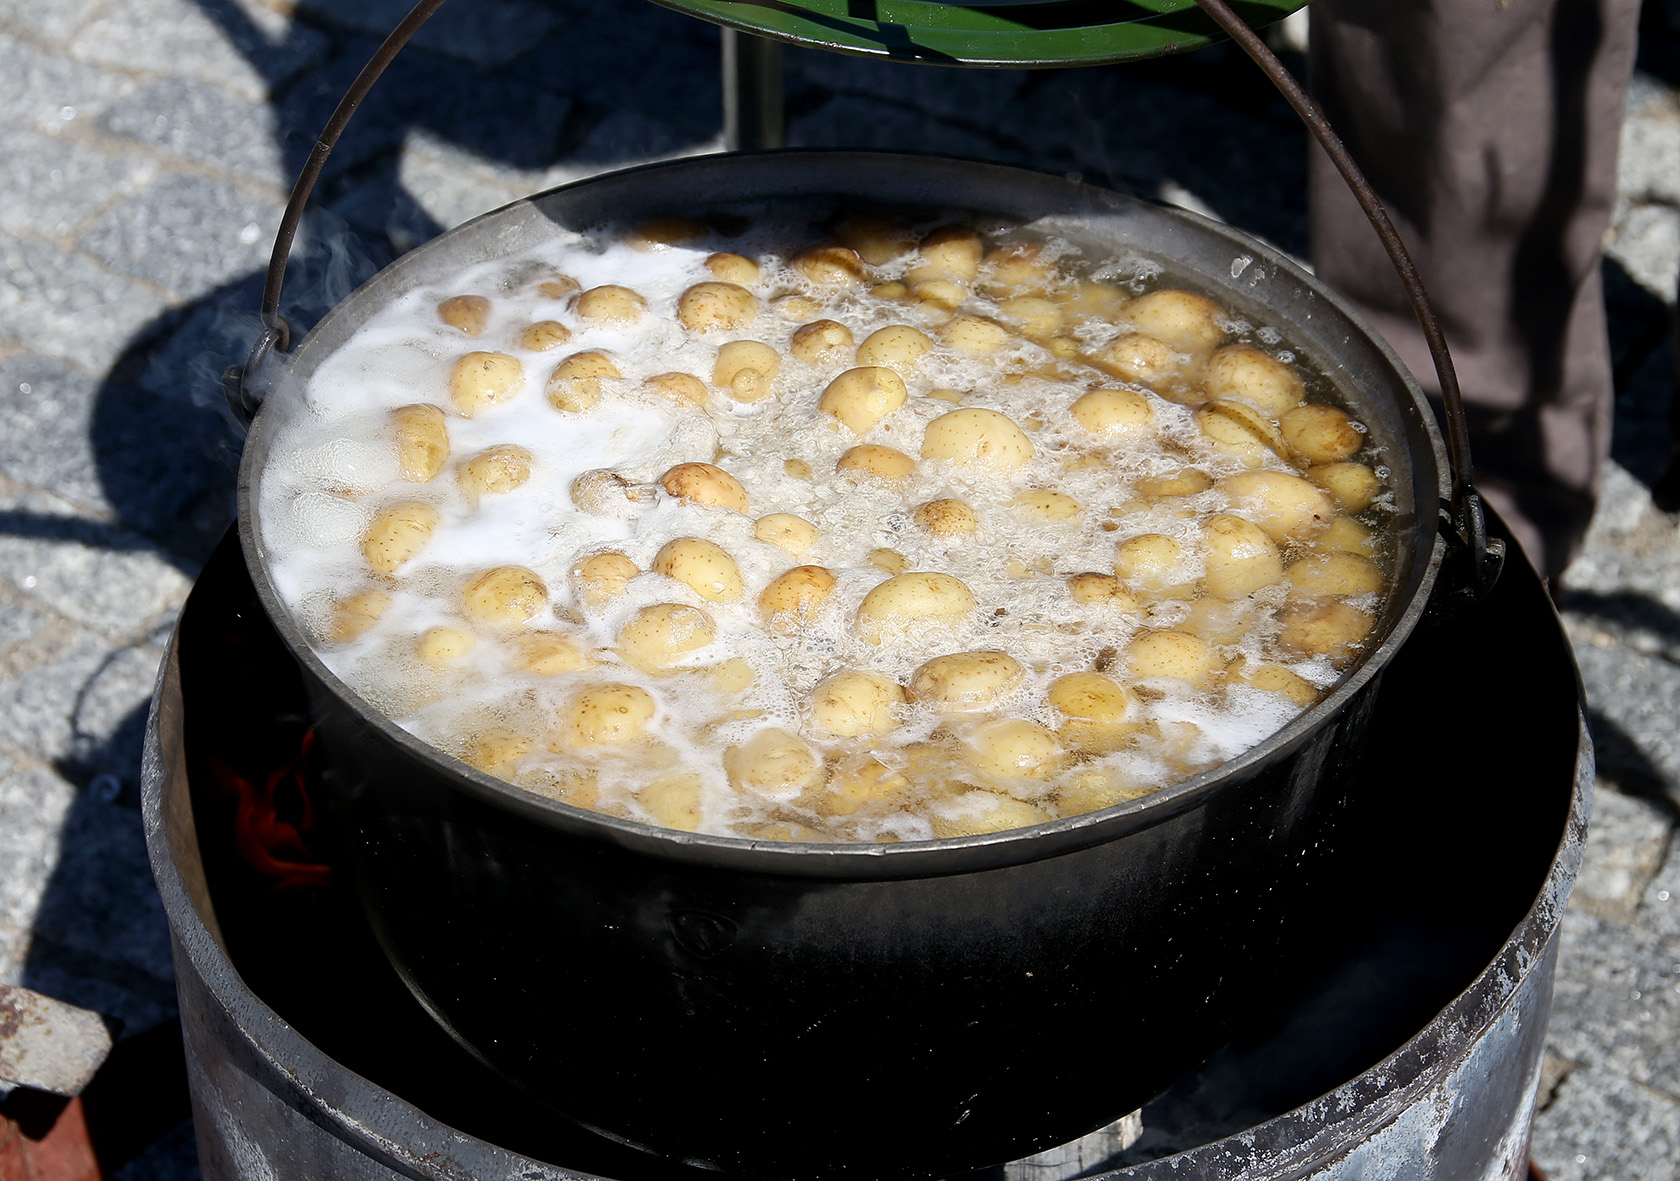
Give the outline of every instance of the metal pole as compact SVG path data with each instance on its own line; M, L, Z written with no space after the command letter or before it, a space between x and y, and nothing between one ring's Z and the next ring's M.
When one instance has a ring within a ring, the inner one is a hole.
M721 55L725 138L728 151L775 149L784 146L785 136L782 78L782 47L780 42L748 34L729 27L722 27Z

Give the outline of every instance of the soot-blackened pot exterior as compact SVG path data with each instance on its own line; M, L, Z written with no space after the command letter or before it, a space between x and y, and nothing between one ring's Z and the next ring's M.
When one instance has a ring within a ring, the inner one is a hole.
M259 515L273 407L256 419L241 472L241 536L256 589L310 685L346 840L343 855L388 955L419 998L466 1047L568 1115L653 1151L755 1176L935 1176L1013 1158L1079 1135L1139 1105L1214 1047L1248 995L1277 969L1285 928L1311 916L1316 861L1329 847L1377 676L1423 614L1440 556L1434 518L1445 490L1442 449L1421 394L1391 353L1329 293L1281 257L1219 225L1053 177L961 161L856 153L788 153L684 161L600 177L484 216L401 259L336 308L293 354L300 379L393 295L476 262L604 221L718 209L781 197L995 212L1106 250L1159 260L1257 322L1284 325L1290 347L1347 393L1393 471L1396 581L1362 666L1280 733L1224 767L1130 804L1017 832L901 846L781 845L669 832L552 803L468 768L412 738L366 704L324 666L272 587Z

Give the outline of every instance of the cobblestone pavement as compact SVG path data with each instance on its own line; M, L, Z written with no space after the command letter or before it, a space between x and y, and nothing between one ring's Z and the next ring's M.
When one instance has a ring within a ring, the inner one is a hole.
M238 441L220 410L215 374L246 350L268 249L288 187L328 111L406 0L0 0L0 154L10 178L0 195L0 977L115 1015L135 1032L168 1018L175 1002L162 912L150 884L137 810L139 732L162 646L198 566L228 522ZM1589 856L1567 918L1535 1155L1558 1181L1675 1176L1680 1150L1680 786L1680 526L1650 494L1666 463L1674 358L1667 331L1680 255L1680 44L1659 11L1651 16L1623 139L1622 193L1606 266L1620 369L1616 461L1586 553L1567 578L1563 607L1590 704L1602 774ZM528 192L626 163L720 149L716 31L635 0L477 0L447 7L384 79L328 166L289 289L288 316L305 325L381 261L471 215ZM1167 64L1034 74L892 66L794 50L786 61L791 143L933 150L1067 172L1218 215L1298 254L1305 252L1302 135L1290 115L1246 65L1215 49ZM189 1128L178 1129L123 1170L128 1179L196 1177Z

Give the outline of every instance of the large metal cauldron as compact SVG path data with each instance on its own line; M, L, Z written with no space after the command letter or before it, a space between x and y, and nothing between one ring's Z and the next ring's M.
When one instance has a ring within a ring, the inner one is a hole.
M270 585L259 504L275 408L257 417L240 474L241 537L257 592L311 684L346 838L344 851L379 939L412 990L456 1038L500 1072L575 1119L654 1152L754 1176L935 1175L1009 1159L1074 1138L1145 1102L1215 1046L1245 1000L1275 973L1283 933L1312 913L1318 857L1331 848L1378 677L1423 615L1440 557L1435 511L1447 492L1440 442L1420 392L1389 351L1327 291L1282 257L1220 225L1061 179L976 163L877 154L795 153L693 160L612 174L518 203L453 231L392 265L334 310L294 352L291 368L301 379L394 294L570 229L614 219L716 210L773 196L819 196L913 208L980 210L1039 224L1097 252L1150 256L1257 322L1280 326L1292 348L1340 384L1386 455L1399 504L1398 585L1382 613L1367 661L1326 699L1245 757L1151 797L1095 814L993 836L900 846L781 845L680 834L580 811L523 792L441 755L373 712L318 661ZM1095 1030L1122 1054L1078 1053Z

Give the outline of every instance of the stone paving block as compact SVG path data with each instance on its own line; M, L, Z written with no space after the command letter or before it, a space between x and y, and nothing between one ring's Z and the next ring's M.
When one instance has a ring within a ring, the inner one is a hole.
M1617 220L1605 249L1606 255L1620 264L1634 280L1660 299L1672 301L1680 268L1680 212L1669 205L1634 203L1623 218Z
M55 0L51 3L42 3L37 0L0 0L0 27L23 31L48 41L64 41L82 25L104 0Z
M1653 1181L1673 1177L1680 1146L1680 1102L1605 1070L1578 1069L1562 1082L1552 1106L1536 1115L1531 1154L1552 1181Z
M118 204L83 235L78 246L114 269L161 287L182 298L194 296L244 273L265 267L284 201L255 196L239 186L198 176L171 173L140 193Z
M1617 195L1637 203L1651 202L1680 203L1680 117L1668 95L1635 109L1631 93L1628 112L1621 129L1618 162Z
M1601 776L1636 794L1661 792L1680 804L1680 729L1675 726L1675 702L1680 699L1680 666L1621 647L1576 644L1574 650L1586 695Z
M1012 163L1023 161L1000 156L996 141L977 131L927 119L914 110L861 97L837 96L810 113L789 122L788 146L821 148L834 147L883 150L912 150Z
M938 119L981 128L999 125L1023 102L1023 93L1034 79L1034 72L1025 70L963 69L869 59L811 49L791 47L784 51L784 72L790 89L807 84L833 93L868 98L907 106Z
M1611 1071L1680 1098L1680 973L1675 972L1680 956L1673 942L1639 926L1618 924L1572 908L1562 924L1559 967L1548 1035L1548 1051L1581 1065Z
M130 96L137 87L132 79L102 68L77 62L0 33L0 109L6 110L8 122L53 134L74 131L76 122L91 120L114 103ZM74 2L43 4L36 0L22 0L22 5L41 12L76 6ZM15 0L0 0L9 5Z
M63 766L85 781L109 773L130 786L138 781L139 754L147 706L163 652L152 645L114 646L86 638L49 661L17 676L0 679L0 743L35 759Z
M68 360L91 372L105 372L142 328L166 307L164 298L121 274L114 274L88 255L41 241L0 234L0 339L26 344L29 349Z
M1647 887L1636 920L1641 928L1652 932L1674 951L1675 966L1680 968L1680 838L1671 842L1664 862Z
M1680 652L1680 591L1680 523L1655 508L1649 490L1623 468L1613 462L1606 467L1602 498L1580 555L1565 573L1565 610L1569 615L1585 614L1600 622L1615 604L1627 605L1628 596L1636 596L1661 609L1651 626L1668 632L1665 644ZM1633 643L1637 640L1624 629L1621 637Z
M184 1121L110 1176L112 1181L199 1181L200 1175L193 1122L189 1119Z
M283 160L274 113L265 100L241 98L213 85L184 79L167 78L149 84L127 102L101 115L99 125L107 133L248 181L289 189L301 161Z
M0 583L0 680L21 676L30 670L55 659L69 646L87 639L86 630L39 604L29 602L27 592L20 593Z
M88 434L102 380L56 359L35 354L24 354L0 360L0 412L8 427L0 433L0 471L20 483L39 488L51 488L70 501L97 513L108 510Z
M59 859L59 833L73 805L77 789L42 765L21 763L0 754L0 924L23 930L31 929L47 883ZM13 984L20 982L21 954L10 960L0 953L0 979ZM20 954L27 941L18 941L12 945Z
M229 0L207 5L190 0L126 0L122 4L108 5L77 31L70 53L76 59L129 71L138 71L200 81L237 93L248 101L262 101L270 91L305 69L325 51L329 43L326 35L256 0Z
M0 158L4 158L17 182L0 189L0 232L58 238L69 237L116 199L142 188L156 177L158 167L150 160L110 154L66 136L55 136L7 124L0 127Z
M522 0L477 0L471 5L444 5L416 35L411 45L459 58L480 67L502 66L547 36L563 20L551 7ZM348 28L381 39L397 26L412 7L410 0L367 0L352 6L325 0L303 0L296 6L299 13Z
M1596 794L1583 864L1575 884L1571 905L1606 919L1622 923L1632 922L1650 881L1661 866L1670 842L1672 823L1668 813L1654 804L1613 791L1600 789Z

